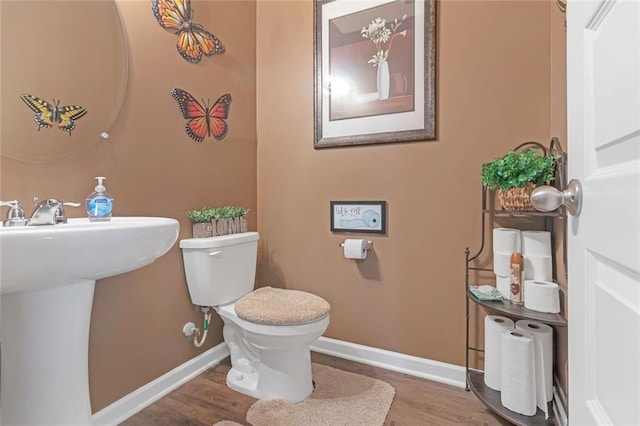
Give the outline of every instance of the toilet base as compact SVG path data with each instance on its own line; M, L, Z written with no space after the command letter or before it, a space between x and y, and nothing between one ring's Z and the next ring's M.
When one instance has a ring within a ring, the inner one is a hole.
M257 372L249 374L238 371L233 368L228 372L226 382L227 386L234 390L260 400L260 397L257 392L257 385L259 376Z
M256 372L244 372L237 368L232 367L227 375L226 383L232 389L258 399L273 398L278 398L294 404L303 401L309 397L313 391L313 386L310 357L310 351L308 346L300 346L293 348L289 348L285 351L277 350L263 350L259 365Z

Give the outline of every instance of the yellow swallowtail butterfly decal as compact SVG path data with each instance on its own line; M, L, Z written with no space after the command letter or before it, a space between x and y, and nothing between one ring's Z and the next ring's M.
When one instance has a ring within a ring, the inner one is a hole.
M19 97L35 112L34 119L38 126L38 131L43 127L51 128L56 123L59 129L68 132L70 136L72 131L76 126L75 121L86 114L87 110L80 105L59 106L59 101L53 100L53 104L45 101L35 96L28 94L24 94Z

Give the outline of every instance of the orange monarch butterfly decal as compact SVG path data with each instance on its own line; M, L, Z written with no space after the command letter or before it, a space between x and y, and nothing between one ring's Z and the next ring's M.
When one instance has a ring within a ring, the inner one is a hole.
M24 94L19 97L35 112L34 119L38 126L38 131L43 127L51 128L56 123L59 129L68 132L70 136L72 131L76 126L75 121L86 114L87 110L79 105L59 106L59 101L53 100L53 105L35 96L28 94Z
M206 30L201 26L192 22L193 12L191 5L190 0L152 0L152 7L154 15L161 26L166 29L173 29L178 36L177 49L181 56L190 63L199 63L203 53L207 56L211 56L217 53L224 53L225 49L221 41L215 36Z
M204 108L190 93L175 87L172 91L172 95L177 102L181 110L183 117L188 120L186 124L186 132L195 142L202 142L206 136L213 136L216 140L221 140L228 134L228 126L225 121L228 116L232 98L230 94L223 94L209 109L208 100Z

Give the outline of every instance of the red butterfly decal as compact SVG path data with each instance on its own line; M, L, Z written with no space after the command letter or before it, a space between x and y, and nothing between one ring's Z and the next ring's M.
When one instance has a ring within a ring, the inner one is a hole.
M158 22L163 28L173 30L178 35L177 50L184 59L192 63L199 63L203 53L207 56L211 56L216 53L220 54L224 53L225 49L221 41L214 35L206 30L201 26L192 22L193 12L190 0L152 0L152 10Z
M202 142L206 136L212 136L217 140L221 140L228 134L228 126L225 120L227 119L232 99L231 94L223 94L210 108L207 101L205 108L189 93L179 88L175 88L171 90L173 98L177 101L182 113L183 117L189 121L186 124L186 132L191 138L197 142Z

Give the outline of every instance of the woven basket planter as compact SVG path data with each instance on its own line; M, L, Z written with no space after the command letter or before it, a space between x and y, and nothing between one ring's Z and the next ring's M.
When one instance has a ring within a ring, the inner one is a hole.
M211 222L203 223L193 223L193 238L204 238L239 233L246 232L248 231L246 218L240 217L242 218L224 219L212 220Z
M497 194L500 203L504 210L511 211L535 211L535 209L531 203L531 194L535 187L532 183L527 183L524 187L516 188L510 188L507 190L498 189Z

